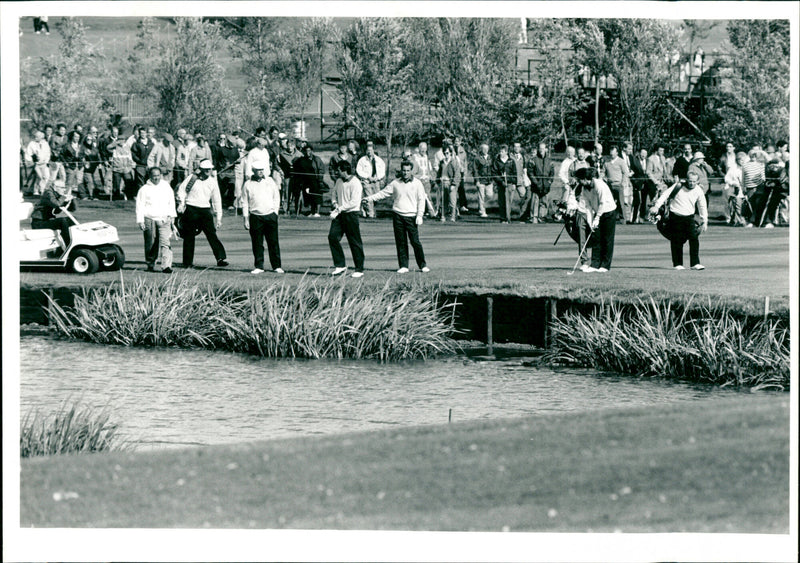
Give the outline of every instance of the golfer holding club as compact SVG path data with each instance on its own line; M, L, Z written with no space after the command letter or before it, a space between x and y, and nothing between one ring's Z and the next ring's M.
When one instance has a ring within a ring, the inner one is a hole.
M566 206L566 212L564 218L565 228L573 240L578 243L579 257L571 273L580 265L580 269L585 272L590 267L588 254L586 252L587 242L592 229L587 221L585 201L582 197L582 186L574 176L564 183L562 194L562 207Z
M612 193L608 185L598 177L596 168L584 168L576 171L576 177L582 189L581 194L586 210L586 219L592 230L587 240L592 239L592 251L591 266L582 271L588 272L597 272L604 273L609 271L613 256L617 207Z

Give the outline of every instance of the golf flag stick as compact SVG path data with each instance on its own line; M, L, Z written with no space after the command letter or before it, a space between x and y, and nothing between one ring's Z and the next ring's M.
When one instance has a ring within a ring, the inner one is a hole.
M592 229L589 234L579 254L579 256L571 272L566 275L573 275L578 266L579 263L588 244L590 239L594 232L594 229Z

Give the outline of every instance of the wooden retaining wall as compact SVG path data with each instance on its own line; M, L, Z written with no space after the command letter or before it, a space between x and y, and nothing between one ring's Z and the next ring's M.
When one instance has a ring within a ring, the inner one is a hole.
M568 312L576 312L587 316L601 308L600 304L574 301L570 299L547 297L524 297L495 294L454 294L442 293L440 297L441 305L457 303L454 314L455 338L459 340L470 340L488 343L513 343L531 345L543 348L548 347L550 338L549 329L552 320L562 316ZM84 291L79 288L20 288L20 324L48 325L47 307L49 294L60 306L73 306L75 294ZM756 322L762 318L773 317L769 310L769 302L767 299L763 317L746 317L745 322ZM788 315L785 322L788 327Z

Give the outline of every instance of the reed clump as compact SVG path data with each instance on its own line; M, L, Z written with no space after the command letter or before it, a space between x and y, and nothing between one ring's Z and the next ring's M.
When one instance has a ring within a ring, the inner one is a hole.
M339 279L312 280L306 277L296 284L279 283L243 293L228 286L203 285L190 275L174 275L158 286L140 279L131 283L121 281L108 286L90 289L76 296L74 306L63 308L51 300L49 308L51 322L63 336L99 343L132 346L167 346L214 349L249 353L267 357L376 359L388 361L455 354L452 306L437 306L437 288L428 286L386 283L381 288Z
M624 306L611 305L588 316L569 314L551 324L552 345L543 356L544 362L588 367L640 376L659 377L753 388L790 389L789 329L779 320L746 321L736 317L723 305L694 305L689 303L679 309L667 302L658 302L651 299Z
M111 421L111 417L108 409L98 409L77 403L64 402L57 412L49 416L42 415L38 410L29 411L21 422L20 433L20 454L22 458L63 454L119 451L129 449L129 444L120 434L118 424Z

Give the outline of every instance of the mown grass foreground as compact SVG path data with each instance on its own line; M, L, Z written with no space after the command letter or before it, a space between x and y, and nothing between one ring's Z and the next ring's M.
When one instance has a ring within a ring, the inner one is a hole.
M123 280L103 287L91 288L76 297L74 307L63 308L50 299L51 322L62 335L97 343L133 346L170 346L226 350L270 357L375 359L387 361L453 354L457 346L450 336L452 330L452 307L437 307L435 287L411 284L401 285L389 281L380 287L349 283L343 279L302 280L295 284L277 283L243 293L230 285L214 286L199 282L196 275L179 273L158 284L140 278L129 284Z
M739 319L724 305L715 306L688 303L679 310L667 302L657 302L653 299L628 307L613 305L588 316L569 313L551 325L552 347L545 352L543 362L575 365L641 376L658 377L735 386L789 390L790 382L789 328L780 320L749 322Z
M86 456L61 456L21 460L21 527L169 527L528 531L789 533L790 478L789 395L764 393L637 409L597 411L397 429L374 432L156 452L119 452Z
M20 454L22 458L60 454L91 453L122 450L127 447L119 432L119 425L111 420L110 411L73 403L65 402L58 411L49 416L36 411L30 411L21 422L20 431Z

